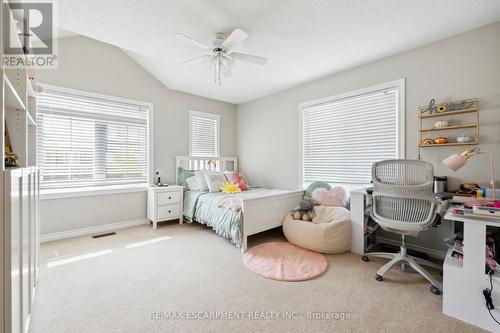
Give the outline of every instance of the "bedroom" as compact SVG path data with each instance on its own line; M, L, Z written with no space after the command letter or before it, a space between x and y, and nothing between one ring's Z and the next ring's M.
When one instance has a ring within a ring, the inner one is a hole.
M494 233L495 220L478 232L473 224L443 218L440 224L405 240L409 255L431 260L441 268L430 270L434 284L410 267L395 266L378 281L374 279L389 257L360 259L365 252L365 203L375 161L393 159L418 160L432 166L434 176L446 176L449 192L476 184L491 197L491 179L499 179L498 166L492 176L488 154L471 154L463 167L454 172L442 162L451 155L476 148L500 159L500 7L497 1L384 1L380 2L270 1L243 2L222 0L213 2L53 1L50 33L30 43L51 45L56 64L39 63L38 68L10 66L5 59L16 59L2 36L5 133L4 157L16 156L16 168L3 166L2 298L0 332L43 332L292 331L500 331L492 316L500 321L498 279L491 275L494 310L487 310L483 290L490 287L483 260L469 260L466 253L458 266L447 266L448 247L444 239L456 232L477 232L483 239L481 252L471 247L464 251L484 258L484 233ZM331 234L309 228L334 224L296 221L298 232L289 214L303 199L306 188L316 181L327 182L339 191L311 191L347 207L314 206L316 216L333 212L345 219ZM31 170L29 187L34 196L16 203L13 183L6 182L18 169ZM401 233L377 230L376 245L384 252L397 252L401 244ZM17 25L18 34L24 29L22 16L12 3L2 9L2 21ZM252 189L231 195L219 192L222 180L235 182L243 190L242 174ZM434 98L434 105L473 111L443 118L437 111L424 110ZM213 171L227 172L212 184L215 192L197 190ZM447 137L450 145L421 147L425 138ZM300 263L289 271L279 269L275 260ZM463 126L457 129L434 128L438 121L451 121L442 127ZM476 103L467 108L455 106L470 98ZM25 252L24 230L33 235ZM28 133L19 130L19 120L27 122ZM30 222L13 223L28 214ZM264 244L277 247L258 253ZM431 285L437 287L441 296L430 292ZM20 34L20 44L32 37ZM157 187L158 179L169 186ZM313 143L328 142L326 147Z

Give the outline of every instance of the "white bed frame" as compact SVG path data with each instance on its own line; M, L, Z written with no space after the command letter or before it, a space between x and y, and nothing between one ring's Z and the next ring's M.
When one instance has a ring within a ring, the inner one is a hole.
M251 198L246 198L242 199L242 240L241 249L243 253L247 251L247 242L248 236L256 234L282 225L282 221L288 212L297 207L304 195L304 190L297 190L293 191L287 191L277 194L269 194ZM192 170L238 171L238 157L208 157L176 156L176 180L177 176L178 167ZM216 167L211 169L207 166L210 160L216 160Z

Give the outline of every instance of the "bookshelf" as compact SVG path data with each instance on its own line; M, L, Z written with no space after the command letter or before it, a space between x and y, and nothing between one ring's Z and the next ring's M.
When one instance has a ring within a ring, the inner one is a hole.
M15 67L0 67L0 126L3 133L0 151L2 156L0 184L0 249L0 333L14 332L19 333L29 331L29 324L39 273L40 258L39 253L40 234L39 219L39 171L36 167L36 90L32 78L36 78L36 69L21 66ZM5 40L3 21L0 27L0 55L3 63L7 43L18 48L20 54L15 54L16 58L26 58L25 50L29 50L30 45L24 45L28 38L19 38L11 9L2 2L0 13L2 19L10 17L10 28L9 41ZM6 167L6 156L11 152L17 155L17 165ZM24 22L16 22L22 26Z

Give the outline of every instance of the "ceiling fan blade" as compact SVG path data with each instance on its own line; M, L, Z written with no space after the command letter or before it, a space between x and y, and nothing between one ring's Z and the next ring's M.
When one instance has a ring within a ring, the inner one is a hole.
M205 55L197 57L196 57L185 61L180 63L179 64L179 65L183 65L194 62L201 60L203 60L202 59L207 61L210 57L211 58L213 57L209 55Z
M248 33L240 29L237 28L233 30L233 31L220 46L226 49L231 49L235 47L241 43L248 37Z
M232 68L234 65L234 59L228 55L227 54L223 54L221 60L224 65L229 68Z
M266 65L267 63L267 58L263 57L257 56L241 53L234 52L229 55L234 59L245 61L261 65Z
M174 34L174 37L178 38L178 39L186 41L190 43L194 46L204 49L212 49L212 46L208 45L209 44L204 43L185 35L181 33L178 33Z

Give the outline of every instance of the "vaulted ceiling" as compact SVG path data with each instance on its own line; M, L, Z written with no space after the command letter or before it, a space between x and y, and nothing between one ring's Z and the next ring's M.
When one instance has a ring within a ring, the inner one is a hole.
M493 22L500 20L500 1L496 0L257 0L248 1L228 0L181 0L177 1L161 0L56 0L58 7L58 25L63 29L93 38L122 48L138 63L169 88L238 104L343 70L441 39ZM235 51L265 56L270 60L266 66L237 62L233 70L233 76L222 80L222 85L214 84L214 75L202 62L180 67L179 62L204 54L205 52L173 37L177 31L209 44L218 32L230 33L234 28L240 28L248 32L249 36Z

